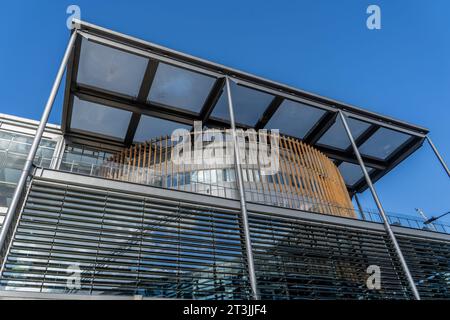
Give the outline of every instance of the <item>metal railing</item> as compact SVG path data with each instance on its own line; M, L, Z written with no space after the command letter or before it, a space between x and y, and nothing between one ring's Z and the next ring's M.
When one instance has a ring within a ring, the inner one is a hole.
M431 231L450 234L450 226L444 223L438 222L434 222L427 225L425 224L423 219L418 218L405 214L390 212L386 212L389 222L391 225L423 230ZM365 220L373 222L382 223L382 219L379 213L372 210L364 210Z

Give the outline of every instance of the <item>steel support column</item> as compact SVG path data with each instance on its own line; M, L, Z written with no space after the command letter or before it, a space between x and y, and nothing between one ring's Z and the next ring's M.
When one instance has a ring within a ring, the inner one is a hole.
M74 29L71 36L54 82L48 99L46 104L33 140L18 182L12 197L12 199L5 218L3 226L0 233L0 250L4 247L8 232L14 219L20 199L25 188L27 180L32 168L33 162L46 126L54 102L68 61L76 39L77 34L77 30Z
M444 160L431 140L427 134L426 138L433 151L444 169L449 177L450 177L450 171L446 164Z
M241 211L243 227L244 228L245 244L247 256L247 261L249 278L253 297L255 300L259 300L259 294L257 288L256 276L255 272L253 254L249 226L248 222L247 207L246 203L243 179L242 168L241 168L239 148L237 138L236 131L233 105L231 92L230 79L226 76L226 86L230 119L233 139L235 158L235 165L237 176L238 186L240 198Z
M355 201L357 205L358 209L363 220L367 220L361 205L358 197L355 191L354 195Z
M339 115L341 119L354 151L367 183L381 216L383 220L385 229L393 245L407 279L407 280L416 300L420 300L420 296L408 267L396 238L389 223L384 210L373 185L370 177L366 169L363 161L344 115L344 113L339 109Z

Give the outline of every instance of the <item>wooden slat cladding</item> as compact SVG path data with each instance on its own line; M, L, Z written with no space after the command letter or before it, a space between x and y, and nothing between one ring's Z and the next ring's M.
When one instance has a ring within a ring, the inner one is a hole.
M249 164L247 158L242 166L247 198L248 202L255 202L327 214L350 217L356 217L351 200L340 172L333 162L323 153L297 139L280 136L279 145L279 170L271 175L263 175L260 162ZM115 179L198 193L203 193L228 198L236 198L238 194L234 176L234 166L223 161L224 165L198 164L177 164L172 161L172 150L175 145L170 136L161 137L140 144L136 144L109 159L105 166L114 166L115 174L107 177ZM227 156L225 148L222 156L224 160ZM269 136L263 136L266 141L270 141ZM112 170L103 170L108 173ZM204 148L208 145L204 142Z

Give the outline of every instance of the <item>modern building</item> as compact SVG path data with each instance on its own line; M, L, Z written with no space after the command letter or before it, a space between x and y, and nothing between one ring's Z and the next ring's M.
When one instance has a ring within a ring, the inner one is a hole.
M0 239L0 297L31 298L106 298L241 299L450 299L450 228L438 222L427 224L413 217L386 214L376 194L376 183L429 140L447 173L448 169L423 128L178 52L81 21L74 21L74 28L42 120L36 121L0 114L0 220L3 224ZM171 135L175 129L182 129L192 149L199 150L201 162L178 162L173 158L183 141ZM66 74L61 126L47 124L48 116L64 70ZM352 198L368 189L373 193L379 212L369 212L352 205ZM262 151L275 156L276 169L269 172L259 157ZM380 287L373 288L366 283L374 268L380 271Z

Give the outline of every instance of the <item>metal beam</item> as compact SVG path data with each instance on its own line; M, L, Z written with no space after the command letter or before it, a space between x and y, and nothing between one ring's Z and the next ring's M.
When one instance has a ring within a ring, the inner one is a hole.
M310 131L304 138L303 141L308 144L312 145L316 144L316 143L321 137L335 122L337 117L337 113L335 112L326 112L319 121Z
M158 103L152 102L139 103L138 101L129 99L124 97L118 97L105 91L90 88L87 86L79 85L72 91L72 95L78 96L80 99L112 107L121 109L135 113L141 113L141 114L181 123L189 125L193 125L193 122L202 120L199 115L191 111L176 108ZM212 127L223 128L230 128L231 126L230 122L223 120L208 118L204 124ZM237 127L246 128L251 128L251 126L240 124L236 124ZM70 105L69 110L72 108Z
M203 123L206 123L210 116L213 110L223 91L223 89L225 85L226 80L223 76L223 78L218 78L215 82L207 98L204 103L204 104L200 113L200 118Z
M158 61L150 59L147 65L139 92L136 100L140 103L146 103L151 87L157 71L158 65ZM135 134L141 118L141 113L134 112L130 120L129 124L125 138L124 143L127 147L133 143Z
M226 89L228 101L228 106L232 132L235 157L235 165L237 176L238 186L240 198L240 202L245 243L247 258L247 264L250 283L253 297L255 300L259 300L259 295L257 287L256 277L254 265L253 253L248 220L247 209L241 163L240 150L238 145L235 122L233 104L230 84L230 80L227 76L226 81Z
M355 144L356 142L357 147L359 147L367 141L379 128L379 126L375 125L371 125L370 127L363 132L360 136L355 139ZM350 145L345 151L346 153L353 154L353 150L351 144ZM343 162L341 161L340 161L336 163L336 166L338 166Z
M358 161L375 202L381 216L383 220L385 229L393 245L406 277L410 287L416 300L420 300L420 296L413 279L408 266L405 260L400 247L388 221L387 217L370 178L364 163L347 122L344 115L342 111L339 111L339 115L343 123L346 132L351 142L353 149Z
M136 131L139 124L141 118L141 114L136 112L134 112L131 117L130 120L125 137L124 142L124 146L129 146L133 143Z
M34 160L50 114L64 74L66 67L77 37L77 30L74 29L70 38L56 76L49 96L42 115L32 143L29 151L18 182L12 197L0 234L0 252L4 246L7 239L7 236L17 213L18 206L24 190L33 165Z
M356 145L359 147L367 141L380 127L377 125L372 125L367 129L358 137L355 140ZM350 145L347 149L346 151L348 152L352 152L352 146Z
M325 154L330 158L337 160L351 163L358 164L358 162L355 158L352 152L350 153L336 149L327 147L320 145L316 145L315 148L319 150ZM384 170L388 168L385 162L374 159L363 157L363 159L368 166L378 170Z
M349 186L350 188L349 187L350 192L356 193L360 193L364 192L367 188L368 187L365 181L365 179L364 174L360 179L353 184L353 186ZM383 170L374 170L370 172L369 175L373 183L374 183L379 179L375 179L376 176L381 172L383 172ZM368 168L367 162L364 161ZM360 163L355 163L358 164Z
M285 99L284 98L279 96L275 96L263 114L258 121L255 126L255 129L258 130L263 129L267 124L278 109Z
M365 214L361 205L358 197L356 193L353 194L355 195L353 195L359 211L361 216L363 220L366 220L366 218Z
M449 177L450 177L450 173L449 169L446 164L444 160L433 143L428 135L427 134L426 138L433 151L438 159L440 163L446 172Z
M61 123L61 129L64 134L69 127L70 129L71 117L72 113L71 108L73 98L71 94L73 88L76 82L76 78L78 73L79 64L79 60L81 48L82 37L78 37L75 41L73 53L71 55L68 62L66 75L63 106L62 116Z
M228 121L222 120L220 119L210 118L206 121L206 125L209 127L214 128L231 128L231 123ZM237 123L235 123L235 126L238 128L246 129L250 129L254 127L248 125Z
M145 71L142 83L139 91L137 99L139 102L143 102L147 101L148 96L155 77L159 63L158 61L151 59L150 59L147 65L147 67Z
M187 110L183 110L176 108L153 102L140 103L138 101L116 96L109 93L90 89L90 88L79 85L71 94L78 96L80 99L113 107L154 117L157 117L168 120L192 125L194 120L199 120L197 115Z

